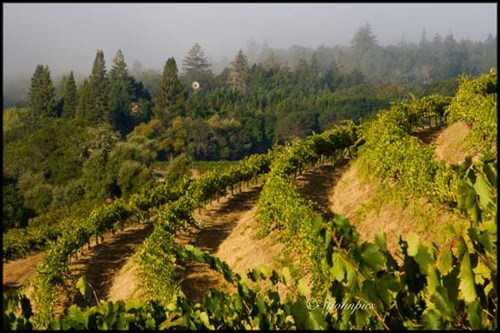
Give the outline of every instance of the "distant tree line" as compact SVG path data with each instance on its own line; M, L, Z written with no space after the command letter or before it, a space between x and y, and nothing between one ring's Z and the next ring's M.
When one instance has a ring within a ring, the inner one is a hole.
M391 102L407 97L410 90L417 97L435 92L451 96L456 88L456 74L475 74L496 65L496 37L475 43L465 41L457 42L450 35L443 40L437 37L430 41L423 37L421 43L380 47L369 26L359 28L349 48L319 48L314 50L291 48L288 53L264 48L261 53L239 50L230 63L220 74L214 74L201 46L197 42L182 61L181 71L173 57L166 59L162 73L141 70L136 64L130 72L121 49L117 51L109 70L106 65L103 51L97 51L90 75L78 85L71 71L55 86L48 66L36 65L27 94L27 108L11 108L3 111L3 143L4 147L3 200L4 229L34 223L49 223L57 215L71 216L85 213L85 208L111 198L126 196L154 183L153 166L157 160L171 161L176 158L202 160L237 160L249 154L264 152L273 146L316 132L320 132L345 119L357 120L371 115ZM193 89L193 81L199 82L199 89Z
M252 40L247 47L250 63L262 62L273 53L294 67L304 58L309 59L315 55L319 71L324 75L333 61L340 70L347 72L358 69L369 82L390 83L402 83L415 85L428 84L451 78L463 73L474 76L488 71L497 64L497 36L490 33L484 41L458 40L450 33L444 37L438 34L429 37L424 28L419 42L412 42L401 40L397 45L381 46L370 25L366 24L357 30L349 46L341 46L327 47L323 45L315 49L299 46L293 46L288 49L274 49L265 44L261 45Z

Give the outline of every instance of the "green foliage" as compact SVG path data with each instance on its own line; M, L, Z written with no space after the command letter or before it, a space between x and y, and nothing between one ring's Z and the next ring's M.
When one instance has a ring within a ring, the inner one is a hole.
M19 189L23 194L25 205L36 213L41 214L46 212L49 210L52 199L52 187L45 183L43 175L40 173L34 174L27 172L20 177L19 182Z
M9 108L3 110L2 124L3 134L3 144L10 142L17 138L25 135L27 124L27 119L29 118L30 110L26 108Z
M240 49L234 60L231 63L231 68L229 76L229 84L232 89L239 91L246 91L248 87L248 77L249 67L248 60L244 52Z
M203 174L207 172L212 170L225 169L231 165L237 163L236 161L193 161L192 164L192 168L197 170L200 174Z
M397 105L393 105L391 109L379 112L373 121L363 123L362 138L366 143L360 148L359 157L362 174L371 179L379 179L390 185L398 184L407 196L412 195L419 197L424 197L430 200L445 203L452 205L456 204L455 190L458 185L458 179L461 175L460 170L447 167L444 162L435 159L433 149L427 146L417 138L410 134L413 128L424 124L426 119L431 116L442 118L447 104L447 99L436 96L430 96L417 100Z
M4 292L3 297L3 307L4 311L3 316L3 325L2 327L4 331L19 330L32 330L33 326L30 320L33 314L31 304L27 297L24 295L20 295L16 293L8 295L7 296ZM17 313L21 310L20 314Z
M31 110L34 122L37 118L47 117L56 117L55 102L55 90L50 75L49 66L38 65L37 66L31 80L31 84L28 95L28 103Z
M92 119L92 114L90 98L90 88L88 79L84 79L78 91L78 102L76 112L76 116L81 119L88 120Z
M86 112L88 113L83 114L84 118L92 123L107 122L110 114L109 103L109 81L106 70L105 65L104 55L102 50L98 50L94 62L91 74L88 79L88 95L83 92L81 94L82 98L87 98L87 101L83 101L86 105Z
M188 53L188 55L184 58L182 63L183 67L183 72L182 76L187 86L191 87L192 82L196 81L200 83L201 89L205 89L209 88L213 75L212 71L210 69L211 64L208 61L201 46L197 43L195 43Z
M317 240L316 232L325 222L323 218L317 215L316 210L312 202L303 199L292 182L290 175L295 175L306 168L320 161L321 156L329 157L335 161L342 159L357 139L356 128L352 123L338 127L318 135L314 135L305 140L296 140L292 144L281 149L271 164L271 171L259 197L257 214L261 225L260 235L265 235L275 228L282 233L282 240L288 250L292 250L304 258L315 258L324 254ZM324 273L321 265L311 260L309 265L301 268L305 271L311 271L316 284L320 284Z
M485 152L491 150L497 139L497 73L493 69L489 74L485 74L470 80L466 76L462 77L458 91L453 100L447 112L451 122L462 120L468 124L472 129L471 133L467 139L469 144L478 152Z
M85 194L87 198L94 198L102 201L113 195L112 188L114 181L113 175L107 167L109 153L105 151L93 151L88 159L84 162L82 172L82 178L84 186Z
M129 110L132 98L131 94L132 90L132 80L128 73L128 72L122 51L118 50L113 61L113 65L109 73L109 96L108 100L109 106L109 121L113 130L117 130L123 133L127 130L128 124Z
M166 183L172 186L176 185L180 181L185 177L191 177L191 166L192 162L190 158L185 154L181 154L167 164L167 167L164 172L164 178Z
M176 116L181 115L183 107L182 106L184 102L183 87L178 77L178 69L174 58L170 58L165 62L163 73L158 91L155 100L154 113L157 119L159 119L165 124L171 121Z
M15 232L7 236L4 245L4 258L10 259L24 255L34 250L43 249L47 242L60 234L64 217L83 215L90 204L101 203L106 199L118 196L127 197L143 188L152 186L154 182L151 165L155 157L155 147L150 140L143 138L132 138L125 142L117 143L118 135L105 126L90 127L88 123L78 119L58 119L50 122L27 137L7 144L4 158L6 159L5 170L6 177L12 177L4 197L4 210L5 224L13 226L27 226L28 230ZM37 214L44 223L28 223L28 219Z
M4 177L3 180L2 206L3 214L3 230L4 232L13 227L21 227L25 226L27 220L32 213L26 205L24 198L21 193L17 184L13 180Z
M74 78L73 72L71 71L68 78L65 82L64 89L64 94L62 100L63 104L61 117L72 118L76 116L76 110L78 105L78 101L77 88Z

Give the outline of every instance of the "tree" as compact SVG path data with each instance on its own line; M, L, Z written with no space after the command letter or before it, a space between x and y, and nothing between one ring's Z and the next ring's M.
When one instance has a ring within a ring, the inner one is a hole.
M328 89L333 92L334 91L341 85L343 77L337 65L336 60L332 59L331 63L324 76L324 86Z
M69 77L66 75L64 73L60 81L59 86L55 87L55 111L58 117L61 117L63 107L64 91L66 83Z
M86 197L90 199L99 200L104 200L109 197L113 196L114 178L111 172L109 172L108 161L109 157L109 153L105 151L96 150L91 153L89 158L83 163L82 174L82 179Z
M92 112L90 100L90 90L89 83L88 79L85 79L80 87L78 94L79 97L76 111L76 115L77 117L82 119L91 120L93 117L91 113Z
M145 88L143 82L135 80L134 77L130 77L131 81L131 96L132 102L129 109L129 113L128 117L127 126L124 130L125 133L128 133L132 131L134 127L141 123L149 121L151 119L151 115L152 101L150 92Z
M264 68L266 72L265 74L265 78L269 87L269 88L273 89L284 85L287 83L288 79L289 68L286 62L282 62L278 56L272 51L271 51L264 62Z
M211 64L208 61L201 46L197 43L195 43L188 53L188 55L183 61L183 77L186 82L190 85L194 80L200 83L201 87L208 86L211 82L213 75L210 69Z
M57 116L55 108L55 90L50 75L49 66L38 65L37 66L31 80L31 86L28 94L29 106L35 119L43 117L55 117Z
M153 176L151 168L151 164L156 158L156 151L154 142L144 137L132 137L124 141L117 143L113 149L109 154L106 167L115 187L112 194L126 197L132 193L138 191L153 181Z
M299 91L306 93L315 89L319 88L320 83L319 76L318 62L317 57L315 52L311 57L311 62L309 65L303 56L300 58L295 70L294 77L294 81L295 88Z
M102 50L98 50L94 62L92 72L89 78L89 101L90 111L88 120L95 123L103 122L109 120L109 105L108 101L109 95L109 85L105 65L104 55Z
M62 117L67 118L72 118L76 116L77 102L78 104L77 93L77 89L76 84L74 78L73 72L71 71L69 76L66 80L64 86L63 98Z
M246 56L241 49L240 49L235 59L231 63L231 67L229 77L229 84L234 90L241 91L246 91L248 84L248 73L249 71L248 60Z
M306 92L309 88L309 78L310 72L309 74L310 69L308 64L306 60L302 57L301 57L295 69L294 74L294 84L295 88L299 91Z
M156 96L154 109L153 111L156 117L165 123L173 119L175 116L180 115L183 102L183 88L178 76L178 69L174 58L172 57L167 60L164 66L163 74L158 92Z
M312 84L315 89L319 87L320 82L319 77L320 79L320 74L318 62L318 58L316 52L314 52L311 57L310 64L310 72L311 78L310 76L311 82Z
M113 61L113 66L110 71L109 76L109 120L111 125L114 130L119 130L123 135L128 127L127 124L129 116L129 110L132 99L131 94L133 86L131 78L129 75L122 51L118 50Z
M364 27L360 27L353 38L352 43L352 54L351 56L354 62L354 68L361 68L362 73L373 79L380 78L383 74L383 70L382 66L384 58L383 49L378 46L377 40L371 29L370 25L367 23Z
M363 53L370 50L374 48L378 45L376 37L373 33L371 27L368 22L365 26L358 28L358 29L351 42L355 52L361 52Z

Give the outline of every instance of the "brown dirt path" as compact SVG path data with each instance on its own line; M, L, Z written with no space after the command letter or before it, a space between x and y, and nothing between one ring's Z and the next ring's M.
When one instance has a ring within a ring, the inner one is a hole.
M296 184L299 191L305 198L317 203L321 205L326 211L322 215L326 218L332 218L335 211L331 209L332 204L330 200L330 194L331 190L336 184L345 171L347 166L348 160L344 159L335 164L329 163L304 171L303 174L296 178Z
M268 262L272 256L273 251L267 251L268 256L264 256L260 253L253 251L251 258L246 250L251 250L262 244L257 240L252 238L253 232L246 233L242 230L248 228L251 223L255 229L253 217L257 200L262 187L261 185L255 185L248 188L243 188L241 193L236 193L220 199L219 202L213 202L200 212L195 214L195 218L203 227L199 230L181 232L176 239L178 245L190 244L219 257L231 264L246 253L247 264ZM225 285L222 277L217 273L211 270L209 266L205 264L195 263L187 261L185 265L184 278L181 284L181 288L188 298L199 302L209 289ZM250 267L240 266L239 273Z
M33 278L36 272L36 267L43 259L45 252L40 252L35 254L30 255L24 258L14 260L2 263L2 278L3 292L8 291L19 288L28 284Z
M83 254L79 254L78 260L72 259L70 266L73 281L69 281L69 294L62 295L60 300L56 303L55 314L61 314L67 306L74 302L82 306L87 304L75 289L74 283L80 276L84 275L95 290L98 299L108 298L114 276L123 269L131 270L129 266L124 265L129 257L134 254L138 245L152 232L153 228L152 224L138 224L126 228L122 231L114 234L110 232L106 233L103 242L97 244L93 236L90 249L85 245ZM3 292L27 286L29 295L31 292L30 283L36 274L36 266L42 262L45 252L41 252L19 259L2 263ZM131 294L137 286L137 281L121 280L118 290L113 290L113 294ZM96 304L94 297L90 304Z
M108 234L103 242L93 246L88 251L86 247L84 254L71 262L70 267L74 281L77 281L79 277L84 276L93 288L97 297L99 300L108 298L108 294L115 274L120 271L129 257L135 253L137 248L153 230L153 225L148 223L131 225L120 232L114 234ZM73 287L70 292L56 308L56 314L70 304L75 303L82 306L89 305L82 297ZM135 289L136 285L124 285L121 286L122 289ZM96 301L93 296L90 305L95 305Z

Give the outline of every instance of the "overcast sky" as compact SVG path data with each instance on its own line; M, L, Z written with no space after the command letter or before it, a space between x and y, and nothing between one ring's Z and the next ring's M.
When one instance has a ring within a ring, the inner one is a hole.
M456 39L486 40L488 33L497 34L497 4L266 4L7 4L3 3L4 78L13 75L30 77L37 64L48 64L54 76L72 70L85 74L89 73L97 49L103 49L108 67L117 49L121 49L130 68L136 59L145 67L160 71L168 57L174 56L179 66L193 44L198 41L214 63L223 58L232 59L240 48L244 49L252 38L258 42L266 41L270 47L287 48L293 44L314 47L321 46L348 45L357 29L369 22L381 45L393 44L403 40L418 41L424 28L430 40L437 33L444 37L451 32Z

